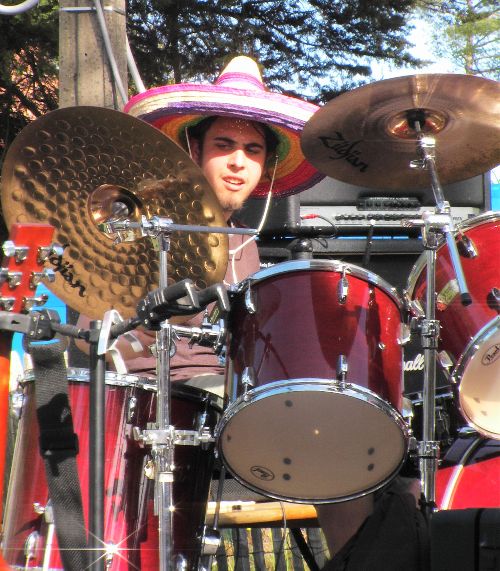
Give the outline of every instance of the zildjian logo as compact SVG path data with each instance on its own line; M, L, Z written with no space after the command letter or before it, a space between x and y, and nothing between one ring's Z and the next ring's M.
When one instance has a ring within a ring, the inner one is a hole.
M84 297L86 289L84 285L81 281L77 279L75 280L74 266L70 263L64 260L62 255L51 254L48 258L49 262L54 266L54 271L59 273L66 282L73 288L78 288L79 292L78 293L80 297ZM68 244L62 246L64 251L68 246Z
M353 142L346 140L340 132L335 132L335 136L320 136L319 138L325 147L335 152L329 155L329 158L333 160L339 160L343 159L355 167L361 172L366 172L369 165L360 159L361 151L355 148L361 141L353 141Z

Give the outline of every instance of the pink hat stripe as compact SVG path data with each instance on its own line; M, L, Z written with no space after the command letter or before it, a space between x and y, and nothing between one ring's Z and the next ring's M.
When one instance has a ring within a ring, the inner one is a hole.
M280 141L277 152L278 162L276 170L273 194L280 197L303 191L320 181L324 176L305 159L300 146L300 134L305 124L318 109L315 105L295 98L272 92L266 90L256 63L248 57L239 56L232 59L214 84L173 84L154 88L132 97L125 107L125 111L154 125L180 145L184 145L186 128L205 117L212 116L223 116L239 118L264 123L273 129ZM253 192L252 197L265 197L269 188L269 181L262 180Z

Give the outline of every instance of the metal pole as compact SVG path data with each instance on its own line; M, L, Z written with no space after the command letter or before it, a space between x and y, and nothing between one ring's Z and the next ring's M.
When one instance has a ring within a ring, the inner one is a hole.
M159 523L159 557L160 571L170 571L173 567L173 486L174 450L174 435L172 434L169 442L153 446L153 457L155 461L155 500ZM159 431L171 431L171 418L170 363L171 325L166 320L158 332L156 337L158 362L157 379L157 427ZM160 232L159 237L160 288L167 287L168 283L167 267L169 244L169 238Z
M422 324L422 345L424 352L424 379L423 402L423 440L420 444L420 463L422 478L422 485L427 511L432 511L435 505L435 487L439 449L439 445L435 440L435 403L436 381L436 356L439 331L439 323L435 319L435 286L436 252L434 245L428 245L426 250L427 268L426 317Z
M90 562L89 570L94 571L104 571L105 567L104 509L105 469L105 355L98 355L98 345L101 321L91 321L90 326L90 369L89 406L90 410L89 427L89 534L88 543L90 551Z

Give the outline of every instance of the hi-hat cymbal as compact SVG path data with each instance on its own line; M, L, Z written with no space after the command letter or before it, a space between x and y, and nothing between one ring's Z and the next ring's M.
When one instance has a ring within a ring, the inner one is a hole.
M55 240L64 247L63 256L51 256L47 265L56 271L56 281L47 286L69 306L95 319L101 319L105 310L116 309L124 317L134 316L137 302L159 285L159 259L149 237L143 237L131 242L113 243L113 239L98 229L98 223L117 216L139 222L141 215L171 218L175 224L225 227L223 214L214 193L198 167L178 145L152 126L124 113L103 108L82 106L58 109L29 124L16 138L10 147L3 165L1 195L3 214L8 226L18 222L44 222L56 227ZM227 234L174 232L171 236L168 270L169 283L189 278L201 289L222 280L227 266L228 248Z
M431 180L428 170L410 167L410 162L420 158L417 148L417 136L413 126L416 117L422 125L424 133L436 139L436 163L439 180L443 184L464 180L483 173L500 164L500 83L474 76L454 74L422 74L383 80L347 92L332 100L314 114L305 126L301 138L302 149L306 157L320 172L338 180L370 188L384 188L404 191L431 187Z

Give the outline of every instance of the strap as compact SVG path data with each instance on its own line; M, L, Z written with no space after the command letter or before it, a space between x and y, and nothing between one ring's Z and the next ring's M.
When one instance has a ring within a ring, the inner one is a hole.
M76 457L78 453L78 438L73 429L73 424L68 394L67 372L64 357L66 345L62 340L58 339L49 344L39 344L25 343L27 349L32 356L35 379L35 395L40 433L40 452L44 461L48 488L53 510L55 527L62 561L65 571L81 571L87 567L87 543L79 478L77 470Z
M293 536L301 554L305 561L311 571L319 571L319 567L315 559L313 554L308 545L304 537L300 528L291 528L290 530Z

